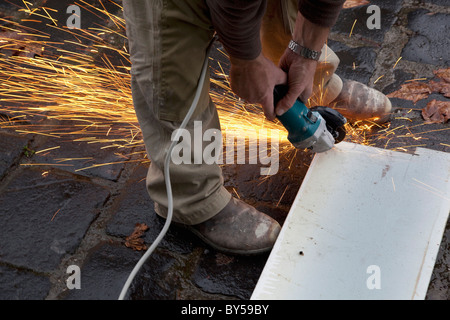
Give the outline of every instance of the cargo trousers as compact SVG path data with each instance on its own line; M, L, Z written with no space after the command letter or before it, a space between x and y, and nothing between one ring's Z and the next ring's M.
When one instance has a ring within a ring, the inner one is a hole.
M133 103L150 163L146 179L146 185L150 198L154 201L157 214L166 218L168 203L164 175L164 160L172 138L172 134L181 124L194 98L205 59L209 59L207 49L213 40L215 31L210 19L208 8L204 0L124 0L123 5L131 64L131 86ZM170 164L170 176L174 203L173 220L180 223L191 225L201 223L211 218L226 206L232 196L225 188L221 169L218 164L196 163L192 160L191 164ZM269 0L260 30L263 53L277 65L290 39L297 13L297 0ZM342 88L342 81L334 73L340 61L332 50L325 45L315 73L313 95L310 101L316 100L324 104L338 96ZM202 134L209 129L220 129L220 122L217 110L209 95L210 85L208 76L201 89L200 99L187 127L193 140L195 123L201 123Z

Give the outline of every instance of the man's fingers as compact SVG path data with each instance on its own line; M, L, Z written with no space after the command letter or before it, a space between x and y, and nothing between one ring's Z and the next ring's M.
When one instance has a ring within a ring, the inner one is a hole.
M293 90L289 90L287 94L279 101L275 109L275 110L277 116L281 116L283 114L293 106L298 96Z
M276 115L275 114L275 110L273 106L273 96L271 99L267 99L262 106L262 107L264 111L264 115L266 116L267 120L271 121L275 120Z
M276 109L274 105L273 94L271 91L270 93L266 95L261 103L265 115L268 120L273 121L276 117L275 111ZM288 74L279 68L275 68L277 70L275 74L274 81L275 85L287 85L288 83Z
M289 87L289 89L287 93L278 103L275 109L277 116L281 116L283 114L293 106L295 102L298 98L304 103L306 103L311 95L312 93L312 87L308 87L308 85L306 88L291 86L293 87Z
M273 96L273 92L268 92L264 97L261 102L260 102L263 109L265 115L268 120L271 121L275 120L276 117ZM274 81L275 85L279 85L282 84L286 85L288 82L288 77L287 73L280 69L281 68L276 67L274 77Z
M277 78L275 80L275 85L287 85L288 83L288 74L282 70L278 68L279 72L277 72Z
M303 92L299 95L299 97L302 102L306 103L312 94L312 88L310 87L306 87Z
M273 94L269 94L264 97L265 98L261 101L261 105L264 112L265 116L269 121L273 121L276 117L274 109L273 100Z

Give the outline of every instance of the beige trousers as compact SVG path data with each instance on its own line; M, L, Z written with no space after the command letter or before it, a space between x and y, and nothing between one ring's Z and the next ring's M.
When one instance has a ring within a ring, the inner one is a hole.
M207 59L206 50L213 38L214 30L209 17L209 12L204 0L124 0L123 4L131 61L131 86L134 106L148 154L151 162L146 181L147 189L158 214L165 217L167 213L167 198L163 170L166 153L171 141L173 131L179 127L193 100L198 84L203 62ZM193 160L190 164L170 164L170 172L174 202L173 221L191 225L200 223L214 216L227 204L231 197L230 193L224 188L221 168L216 164L195 164ZM290 38L297 11L296 0L269 0L267 11L262 24L261 37L264 53L276 63L285 49ZM342 87L342 82L334 73L339 61L334 53L325 45L315 78L314 95L331 101L338 95ZM201 121L202 133L211 128L221 130L217 111L209 95L209 77L203 87L199 102L187 128L194 140L194 121Z

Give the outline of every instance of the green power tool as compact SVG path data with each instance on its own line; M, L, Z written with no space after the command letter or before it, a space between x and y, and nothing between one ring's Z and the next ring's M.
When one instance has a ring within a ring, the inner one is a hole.
M288 131L288 139L296 148L303 149L309 149L317 153L324 152L333 148L334 144L341 142L345 138L346 132L344 126L347 121L345 117L335 110L329 107L320 106L309 109L305 105L300 99L297 99L293 106L282 115L277 117ZM286 85L279 85L274 88L274 106L286 95L288 88Z

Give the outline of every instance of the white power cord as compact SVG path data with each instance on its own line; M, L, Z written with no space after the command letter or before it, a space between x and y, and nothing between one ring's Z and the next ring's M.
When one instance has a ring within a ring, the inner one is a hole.
M168 150L165 159L164 172L168 201L168 212L165 224L158 236L147 251L138 262L130 274L123 288L119 297L119 300L123 300L134 278L146 260L147 260L164 237L171 223L173 214L173 198L170 178L169 169L172 151L180 138L182 130L177 130L176 135L171 144ZM209 45L207 51L194 99L186 115L181 124L179 129L185 129L189 121L197 106L199 100L206 76L206 72L208 68L209 54L213 43L216 38L214 38Z

